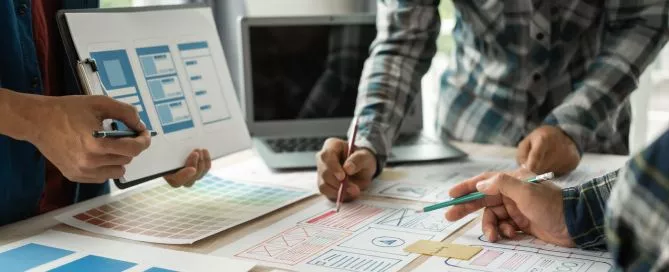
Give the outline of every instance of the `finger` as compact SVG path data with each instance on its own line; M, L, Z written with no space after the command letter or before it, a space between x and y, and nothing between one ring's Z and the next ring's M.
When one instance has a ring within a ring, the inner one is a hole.
M485 203L483 199L479 199L468 203L457 205L452 207L446 211L445 217L448 221L453 222L458 220L470 214L479 210L484 207L485 207Z
M184 182L184 186L189 188L193 186L194 185L196 181L200 180L206 173L206 166L204 150L200 149L198 150L199 154L199 158L196 169L197 169L197 172L194 178L185 183Z
M207 149L203 149L204 158L205 164L205 174L211 169L212 161L211 155Z
M503 235L508 238L515 238L517 235L517 231L519 231L519 230L515 225L514 226L510 220L504 220L499 222L499 224L498 228L502 235Z
M476 184L481 181L489 178L498 173L492 172L488 172L481 174L466 180L452 187L449 191L449 195L454 198L462 196L477 191Z
M520 210L515 202L508 198L503 198L504 206L505 207L510 219L515 223L519 230L524 231L526 231L530 224L530 223L527 218Z
M338 188L333 186L334 185L329 184L321 179L320 181L319 179L319 191L329 199L333 201L335 201L337 197L338 192Z
M349 182L347 183L346 184L346 189L343 196L345 201L347 201L355 199L359 197L363 189L357 184L354 182Z
M189 154L184 164L184 168L173 174L164 177L167 182L173 187L179 187L190 182L191 180L195 179L197 172L197 166L199 159L200 155L198 151L194 151Z
M528 154L531 148L531 142L526 138L519 143L517 152L516 157L517 163L522 166L526 164L528 158Z
M491 242L495 242L496 241L499 234L498 235L497 224L498 220L494 213L490 210L489 209L485 209L482 218L482 230L487 240Z
M91 182L100 183L105 181L109 179L118 179L124 176L126 171L125 167L121 166L105 166L99 167L94 169L84 170L84 174L85 180L83 181Z
M530 152L529 150L526 166L530 171L537 173L543 173L545 169L544 164L545 164L544 155L547 147L540 138L532 142Z
M135 107L129 104L117 101L111 98L104 96L96 96L93 100L92 106L98 111L100 120L107 119L114 119L122 122L132 130L140 132L146 130L146 126L142 123L137 110Z
M177 188L182 186L187 182L190 180L194 179L197 172L197 169L189 166L190 167L185 167L173 174L164 176L164 178L171 187Z
M523 203L530 201L527 197L529 190L529 186L533 184L522 181L506 174L498 174L477 184L477 189L487 195L498 195L500 194L509 198L516 203Z
M128 156L115 155L111 154L107 154L103 155L91 155L86 157L86 161L84 165L88 166L89 169L94 169L103 166L120 166L127 165L131 163L133 158Z
M345 151L347 148L346 143L342 140L331 138L326 141L322 150L317 155L317 167L320 176L323 176L325 181L335 184L342 181L346 176L341 164L345 155Z
M136 157L150 146L151 139L148 131L145 131L136 137L130 138L123 138L113 139L109 138L97 139L92 139L92 143L88 150L100 154L113 154L132 157Z
M347 175L352 176L360 174L372 176L376 169L376 162L373 154L366 150L358 150L353 153L344 163L343 168Z

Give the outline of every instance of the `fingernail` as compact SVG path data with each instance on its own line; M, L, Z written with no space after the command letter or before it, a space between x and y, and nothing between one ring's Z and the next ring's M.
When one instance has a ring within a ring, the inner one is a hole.
M487 231L484 231L485 238L489 241L491 240L491 232L489 230L485 230Z
M335 176L339 181L343 181L344 180L346 176L345 173L341 172L337 172L336 174L335 172Z
M140 119L139 124L139 128L142 130L146 130L146 126L144 122Z
M344 170L348 173L350 174L354 172L356 169L356 165L354 163L350 162L346 162L344 166Z
M488 179L481 181L476 184L476 187L479 192L483 191L488 188L492 184L493 180L494 179Z
M521 166L521 168L527 169L527 166L524 164L519 165Z

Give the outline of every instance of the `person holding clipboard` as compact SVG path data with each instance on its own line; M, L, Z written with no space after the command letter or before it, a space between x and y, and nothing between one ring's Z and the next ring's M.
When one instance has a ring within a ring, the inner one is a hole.
M73 86L74 78L66 64L61 43L58 39L55 15L58 9L97 8L99 3L93 0L0 0L0 225L4 225L97 196L109 192L107 180L124 176L125 166L151 144L150 133L142 123L134 107L103 96L73 96L65 90L76 90ZM172 187L191 186L211 168L211 158L208 150L196 149L187 157L184 167L175 173L164 177ZM136 135L121 135L124 137L94 137L94 132L100 130L103 119L116 119L127 125Z

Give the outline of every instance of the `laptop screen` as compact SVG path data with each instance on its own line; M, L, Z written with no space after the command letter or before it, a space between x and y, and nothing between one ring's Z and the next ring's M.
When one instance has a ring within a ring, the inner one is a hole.
M251 26L249 30L254 116L255 121L274 121L303 119L344 118L353 116L357 96L357 92L364 63L369 54L369 48L376 35L376 29L373 22L368 23L279 26Z

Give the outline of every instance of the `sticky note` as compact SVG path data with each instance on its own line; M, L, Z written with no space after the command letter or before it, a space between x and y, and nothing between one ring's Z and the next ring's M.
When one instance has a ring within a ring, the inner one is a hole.
M477 254L482 250L482 247L453 244L441 242L422 240L420 240L403 249L408 252L449 258L453 258L463 260L468 260Z

